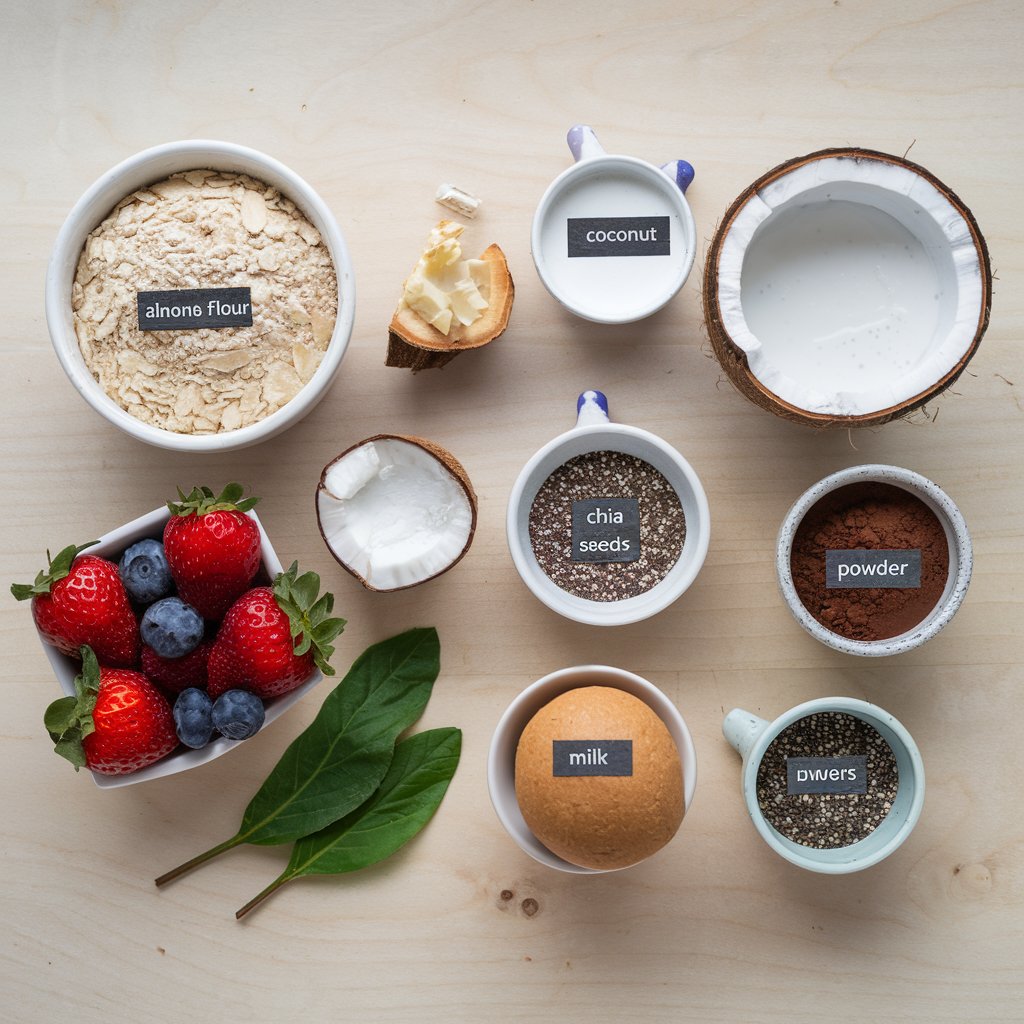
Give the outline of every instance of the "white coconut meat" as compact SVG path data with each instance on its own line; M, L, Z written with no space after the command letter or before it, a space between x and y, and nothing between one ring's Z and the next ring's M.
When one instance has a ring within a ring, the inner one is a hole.
M322 535L338 561L373 589L385 591L412 586L437 576L458 561L468 546L474 529L474 511L466 487L442 459L422 446L400 438L375 438L348 451L325 469L317 494L317 509Z
M825 415L859 416L891 408L922 394L951 372L970 349L979 330L984 302L982 259L967 221L936 186L909 167L871 158L831 157L796 166L750 197L734 219L723 242L718 268L718 300L724 331L746 357L750 371L768 391L796 408Z

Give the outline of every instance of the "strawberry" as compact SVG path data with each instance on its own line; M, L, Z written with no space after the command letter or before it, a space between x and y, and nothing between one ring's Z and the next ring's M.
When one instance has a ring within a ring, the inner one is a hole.
M17 600L31 599L34 620L43 640L68 655L77 657L82 644L89 644L104 663L114 666L130 666L136 663L140 642L139 627L117 569L113 563L92 555L80 555L81 551L97 542L93 541L86 545L66 547L50 560L47 570L38 573L33 584L13 584L10 590Z
M212 645L210 641L202 641L194 650L180 658L166 658L159 655L148 645L143 644L141 655L141 667L144 674L162 690L173 694L177 694L188 688L196 688L205 690L207 683L207 664Z
M335 674L328 661L334 649L331 643L343 629L346 620L329 617L333 607L333 594L327 593L319 598L320 578L312 571L297 577L297 562L276 577L272 587L257 587L243 594L228 610L217 634L208 664L208 692L214 699L229 689L245 689L264 699L286 694L301 684L318 668L327 675Z
M245 514L260 499L253 497L242 499L243 487L233 482L217 497L209 487L195 487L187 497L179 488L180 503L167 503L172 515L165 528L163 538L166 555L180 598L209 620L220 620L234 600L250 586L259 567L261 546L259 530L255 522Z
M76 696L67 696L52 703L45 712L44 723L55 744L55 751L73 764L77 770L84 766L102 774L121 775L139 770L163 758L178 746L171 708L167 700L141 672L125 669L100 667L95 654L88 645L81 648L82 671L75 681Z

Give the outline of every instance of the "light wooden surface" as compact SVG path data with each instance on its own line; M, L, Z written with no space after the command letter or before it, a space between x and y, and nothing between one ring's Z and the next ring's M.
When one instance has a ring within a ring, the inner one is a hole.
M462 765L437 818L409 848L382 866L345 878L295 882L240 925L232 912L280 871L283 849L241 849L159 893L153 876L232 833L250 793L321 703L324 687L247 746L191 774L104 793L50 753L40 715L57 691L24 606L2 601L5 674L0 792L5 820L0 881L0 1016L9 1021L767 1021L1004 1021L1024 1019L1024 862L1021 639L1024 272L1019 4L802 0L641 3L264 3L58 3L4 4L0 167L4 453L3 580L30 578L47 549L93 536L157 506L180 484L242 480L265 497L259 511L282 557L321 571L350 622L335 659L342 669L368 644L414 624L439 627L444 670L421 726L457 724L466 732ZM545 185L570 162L563 134L577 120L592 123L608 148L658 162L685 156L698 170L689 197L703 239L742 187L780 160L832 144L910 153L962 195L987 235L997 276L991 327L967 375L924 415L874 431L816 435L760 412L723 381L701 332L699 261L682 293L660 314L627 329L598 329L561 312L539 283L528 252L531 213ZM354 340L330 396L301 424L274 441L232 456L191 458L146 448L106 425L70 388L50 348L41 304L45 264L58 226L77 197L104 170L143 147L182 137L224 138L265 150L305 176L331 205L350 243L359 287ZM484 767L491 729L520 688L555 668L594 661L644 674L677 701L695 736L700 770L696 799L677 839L654 860L624 873L584 879L547 872L518 851L488 804ZM520 583L505 549L504 506L515 475L535 449L571 424L578 390L604 388L616 417L659 433L689 457L708 490L714 530L706 567L689 593L656 619L614 631L574 625L545 610ZM880 662L831 653L799 630L775 589L772 545L781 518L801 490L832 470L866 461L894 462L931 476L959 502L974 536L977 570L964 607L947 630L919 651ZM737 705L772 717L802 700L836 693L876 700L908 725L926 758L929 796L917 831L890 860L863 874L832 879L799 871L771 853L749 825L738 790L739 760L720 735L722 713ZM444 579L396 596L366 594L331 561L317 534L311 496L322 464L346 446L377 431L416 432L447 446L467 465L480 497L480 527L469 557ZM512 326L498 344L418 377L383 366L386 327L402 281L439 209L431 199L439 182L451 180L485 199L469 244L503 246L518 284Z

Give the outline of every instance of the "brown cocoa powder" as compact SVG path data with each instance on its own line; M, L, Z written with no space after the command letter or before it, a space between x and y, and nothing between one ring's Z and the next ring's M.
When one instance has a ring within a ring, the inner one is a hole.
M791 567L796 594L812 616L827 629L849 639L868 642L892 638L913 629L926 618L941 598L949 573L949 546L943 526L933 511L915 494L893 485L872 481L847 485L827 494L812 506L796 530L791 553ZM921 549L921 584L919 588L879 588L827 589L825 576L826 550Z

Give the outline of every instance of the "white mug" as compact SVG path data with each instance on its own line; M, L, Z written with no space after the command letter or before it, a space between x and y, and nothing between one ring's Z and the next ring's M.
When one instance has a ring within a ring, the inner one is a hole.
M518 572L535 596L551 609L568 618L593 625L622 625L643 620L665 609L689 588L703 565L709 545L710 515L706 496L696 472L677 450L650 431L609 421L607 400L601 392L588 390L577 398L577 425L545 445L525 464L510 493L506 524L509 549ZM616 601L594 601L578 597L560 588L541 568L529 540L529 516L535 497L547 478L559 467L576 456L604 450L616 451L644 460L666 478L678 495L685 519L685 540L678 560L659 583L640 595Z
M839 874L855 872L876 864L894 852L908 837L919 819L924 801L925 784L923 763L918 748L904 726L891 715L875 705L852 698L837 697L812 700L797 706L770 722L741 709L732 709L723 720L723 735L743 759L741 786L748 813L758 833L775 852L797 866L820 873ZM830 712L846 713L862 720L881 734L895 756L899 778L896 797L888 814L866 838L848 846L830 849L816 849L798 844L784 836L769 823L760 808L757 795L757 774L762 759L771 743L784 729L807 716Z
M532 224L532 253L540 279L550 293L569 311L594 323L617 324L638 321L663 307L679 291L691 270L696 250L696 231L693 216L683 194L695 175L692 166L681 159L658 167L634 157L607 154L588 125L574 125L566 137L576 162L552 182L539 202Z

